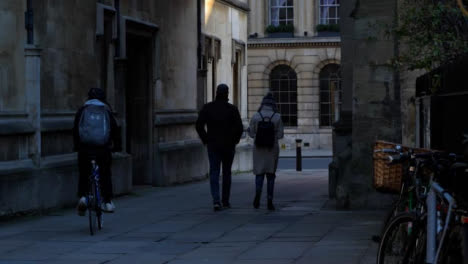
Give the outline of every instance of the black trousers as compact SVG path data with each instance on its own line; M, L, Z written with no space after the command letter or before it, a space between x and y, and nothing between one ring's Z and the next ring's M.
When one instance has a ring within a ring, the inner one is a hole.
M86 150L78 152L79 179L78 190L78 197L81 197L87 195L89 186L89 178L91 173L92 167L91 162L93 158L99 167L100 184L102 195L104 202L109 202L113 197L112 183L111 176L111 171L112 155L110 151L106 149L101 150Z
M231 183L231 169L235 153L235 148L222 149L218 149L208 146L208 152L210 167L210 187L213 200L213 203L220 203L220 198L219 181L222 165L222 173L223 177L222 184L222 198L221 200L223 204L229 204L230 197Z

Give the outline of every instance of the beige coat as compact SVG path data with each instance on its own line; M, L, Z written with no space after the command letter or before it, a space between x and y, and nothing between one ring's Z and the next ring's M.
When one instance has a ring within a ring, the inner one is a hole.
M276 172L278 162L279 152L279 147L278 140L282 138L284 133L283 129L283 125L280 114L277 113L273 116L272 121L275 127L276 137L275 144L273 149L261 148L254 146L253 155L253 174L258 175L268 173L272 174ZM249 136L255 139L258 123L263 120L257 111L251 119L249 129ZM272 107L268 106L263 106L261 113L265 119L271 117L273 113Z

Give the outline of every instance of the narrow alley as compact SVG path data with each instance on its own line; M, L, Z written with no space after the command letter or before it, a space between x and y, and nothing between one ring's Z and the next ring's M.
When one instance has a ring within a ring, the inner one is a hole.
M327 196L327 170L296 171L280 171L277 177L276 194L277 211L267 212L264 197L260 209L256 210L252 208L254 182L252 174L238 174L233 176L232 196L232 209L212 212L208 181L204 181L183 185L162 188L146 187L138 188L130 195L121 197L115 201L118 210L113 214L105 214L104 229L94 236L89 236L88 217L78 217L74 210L65 210L51 213L45 216L29 217L0 224L0 264L40 264L67 263L71 264L128 263L168 263L172 264L193 263L281 264L292 263L302 264L315 263L374 263L377 245L371 241L371 236L379 232L383 211L336 211L334 205L329 203Z

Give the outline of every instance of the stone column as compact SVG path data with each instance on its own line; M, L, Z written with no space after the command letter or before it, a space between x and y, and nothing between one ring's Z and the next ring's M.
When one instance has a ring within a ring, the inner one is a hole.
M33 161L36 166L40 166L41 156L41 93L40 84L41 78L40 74L41 72L40 68L41 64L41 49L40 49L33 45L27 45L25 48L25 76L27 111L32 124L35 130L33 138L33 144L31 147L31 153L33 153Z
M341 57L342 99L342 103L340 117L339 121L333 125L333 161L329 167L329 194L330 198L337 198L337 203L338 207L343 208L349 206L348 195L345 187L345 174L349 173L352 155L352 126L353 112L352 105L353 95L354 69L353 60L354 62L353 52L355 48L355 43L353 34L354 30L355 18L348 15L356 8L356 0L346 1L341 3L340 11L341 43ZM316 7L319 6L317 1L314 1ZM319 20L315 17L315 21ZM318 15L318 12L313 13Z

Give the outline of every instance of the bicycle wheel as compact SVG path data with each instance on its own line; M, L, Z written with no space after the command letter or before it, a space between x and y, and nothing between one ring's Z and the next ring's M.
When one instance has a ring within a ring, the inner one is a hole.
M425 253L425 235L424 222L415 213L401 213L392 219L388 225L383 235L379 246L377 258L377 264L420 264L424 263Z
M97 202L96 195L96 190L95 185L93 181L91 181L90 186L91 193L88 196L88 208L89 222L90 234L93 235L96 233L97 222L97 218L96 203Z
M98 187L95 184L95 191L97 199L95 199L95 207L97 222L97 226L99 230L101 230L103 225L102 226L103 222L102 215L103 217L101 206L101 195Z
M466 242L467 244L467 238L468 232L467 228L460 225L457 225L450 229L450 232L444 244L441 254L439 258L440 259L439 263L444 264L468 264L468 255Z
M408 203L406 199L407 199L407 197L403 197L403 198L398 200L393 203L392 208L388 213L384 221L384 225L381 234L382 234L385 232L386 228L394 217L395 217L399 214L405 212Z
M399 213L403 213L406 209L407 203L406 197L402 197L402 198L395 201L392 205L391 210L389 210L384 219L383 223L382 228L379 235L372 236L372 240L377 243L379 243L382 239L382 237L384 233L392 219L398 215Z

